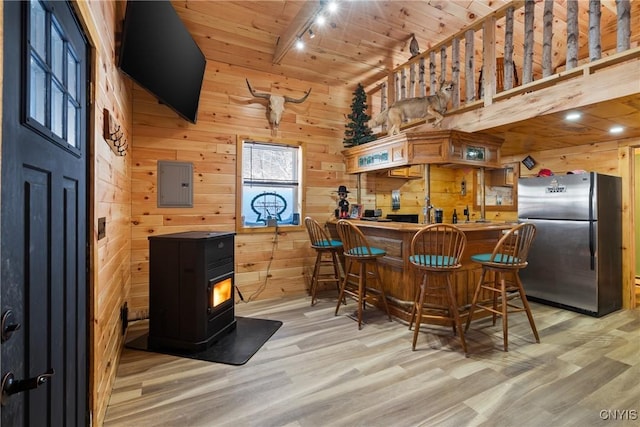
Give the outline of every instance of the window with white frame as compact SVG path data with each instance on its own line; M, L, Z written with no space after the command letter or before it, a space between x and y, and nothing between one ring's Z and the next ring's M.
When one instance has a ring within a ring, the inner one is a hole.
M302 150L300 145L294 145L244 140L242 144L241 203L241 223L243 227L254 227L299 225L302 200Z

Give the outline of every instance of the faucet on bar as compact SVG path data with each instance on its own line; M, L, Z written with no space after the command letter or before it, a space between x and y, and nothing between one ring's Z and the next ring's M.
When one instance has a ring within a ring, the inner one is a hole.
M424 218L424 224L431 224L431 211L433 207L430 203L430 199L427 195L427 197L425 197Z

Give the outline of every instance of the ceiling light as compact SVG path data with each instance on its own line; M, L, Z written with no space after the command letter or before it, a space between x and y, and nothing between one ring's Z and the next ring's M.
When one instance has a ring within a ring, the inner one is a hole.
M622 126L614 126L609 129L609 131L610 133L615 134L622 133L624 129Z
M324 25L326 21L326 19L324 15L320 14L316 17L316 24L318 24L320 26Z
M338 8L338 5L336 1L330 1L328 5L327 6L328 11L331 13L335 12Z
M565 117L566 120L573 121L577 120L581 117L581 113L577 112L570 112L572 113L568 113Z
M309 38L313 39L315 37L315 33L313 32L311 28L308 30Z
M295 45L296 49L300 50L304 49L304 43L302 39L300 38L298 38L295 43Z

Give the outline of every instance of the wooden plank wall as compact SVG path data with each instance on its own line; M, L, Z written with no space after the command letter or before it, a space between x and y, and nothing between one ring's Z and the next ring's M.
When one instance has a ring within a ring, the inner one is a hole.
M351 91L344 89L246 70L220 63L208 61L200 103L197 124L188 123L137 86L134 90L134 116L132 146L132 175L131 266L132 286L129 304L134 318L146 318L148 311L148 236L193 230L235 231L236 177L236 141L239 134L258 140L295 140L304 142L306 171L305 196L307 202L302 216L311 216L322 222L329 218L337 204L337 189L340 184L355 189L356 177L345 175L342 156L345 118L350 112ZM236 237L236 285L246 300L268 298L305 292L314 255L310 248L306 230L300 226L296 231L283 227L278 234L261 232L240 233ZM192 208L157 208L157 163L158 159L191 162L194 167L194 204ZM311 88L311 95L303 104L287 104L277 136L272 137L266 117L266 100L251 98L244 78L249 80L254 90L298 97Z
M549 169L556 174L566 174L566 172L578 169L612 175L620 176L617 151L619 142L615 141L608 142L588 144L572 147L532 152L521 155L509 156L503 156L502 162L520 162L528 154L537 162L532 171L523 166L520 167L520 173L522 177L536 176L541 169Z
M451 223L454 208L456 210L459 223L466 219L463 214L464 209L468 206L471 221L477 220L482 216L480 210L474 207L473 197L475 193L474 180L476 169L466 168L454 168L435 165L431 165L429 173L430 177L430 203L435 208L443 209L444 223ZM377 175L367 180L368 192L375 195L372 205L383 210L383 216L390 214L418 214L420 223L424 221L423 213L425 192L423 179L411 179L393 178L382 175ZM494 211L487 209L485 213L485 219L500 221L508 221L517 219L517 211ZM399 190L401 195L400 202L401 206L399 210L393 212L391 204L391 190ZM465 195L461 195L461 184L464 179L467 190ZM373 209L373 207L365 205L365 209Z
M90 216L92 224L90 271L90 345L91 407L94 425L101 425L106 411L123 341L120 309L128 299L131 285L130 263L131 169L131 156L116 156L103 137L103 110L107 109L124 134L124 139L130 141L132 117L131 93L132 83L116 68L116 36L120 30L125 8L125 2L76 2L76 7L92 47L92 65L93 99L89 155L90 159ZM97 234L97 224L100 217L106 218L106 236L98 241Z

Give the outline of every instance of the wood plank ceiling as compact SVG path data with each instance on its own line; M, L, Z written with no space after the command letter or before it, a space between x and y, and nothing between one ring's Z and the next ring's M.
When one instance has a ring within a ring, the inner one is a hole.
M343 86L352 91L358 82L367 87L385 77L390 71L410 59L409 44L414 33L422 52L511 2L507 0L449 0L405 1L339 0L337 12L328 16L324 26L308 25L326 2L317 0L221 1L173 0L172 4L208 59L266 73L334 86ZM539 149L606 141L622 138L607 132L614 123L625 127L624 137L640 137L640 95L591 106L583 111L584 119L577 124L568 124L560 113L502 127L491 132L503 137L519 149ZM615 31L610 29L615 19L615 0L602 0L601 5L603 36L601 41L604 52L615 48ZM640 45L640 0L631 0L632 30L632 47ZM588 2L582 0L580 8L581 49L585 49L588 31ZM564 20L566 15L566 0L556 0L555 19ZM536 28L541 29L543 1L536 1ZM300 35L306 43L304 50L298 50L290 44ZM541 51L541 37L536 36L536 51ZM553 42L562 43L563 34L557 34ZM555 65L562 67L562 59L556 59ZM502 152L508 154L509 146L505 146ZM316 37L310 38L309 28Z

